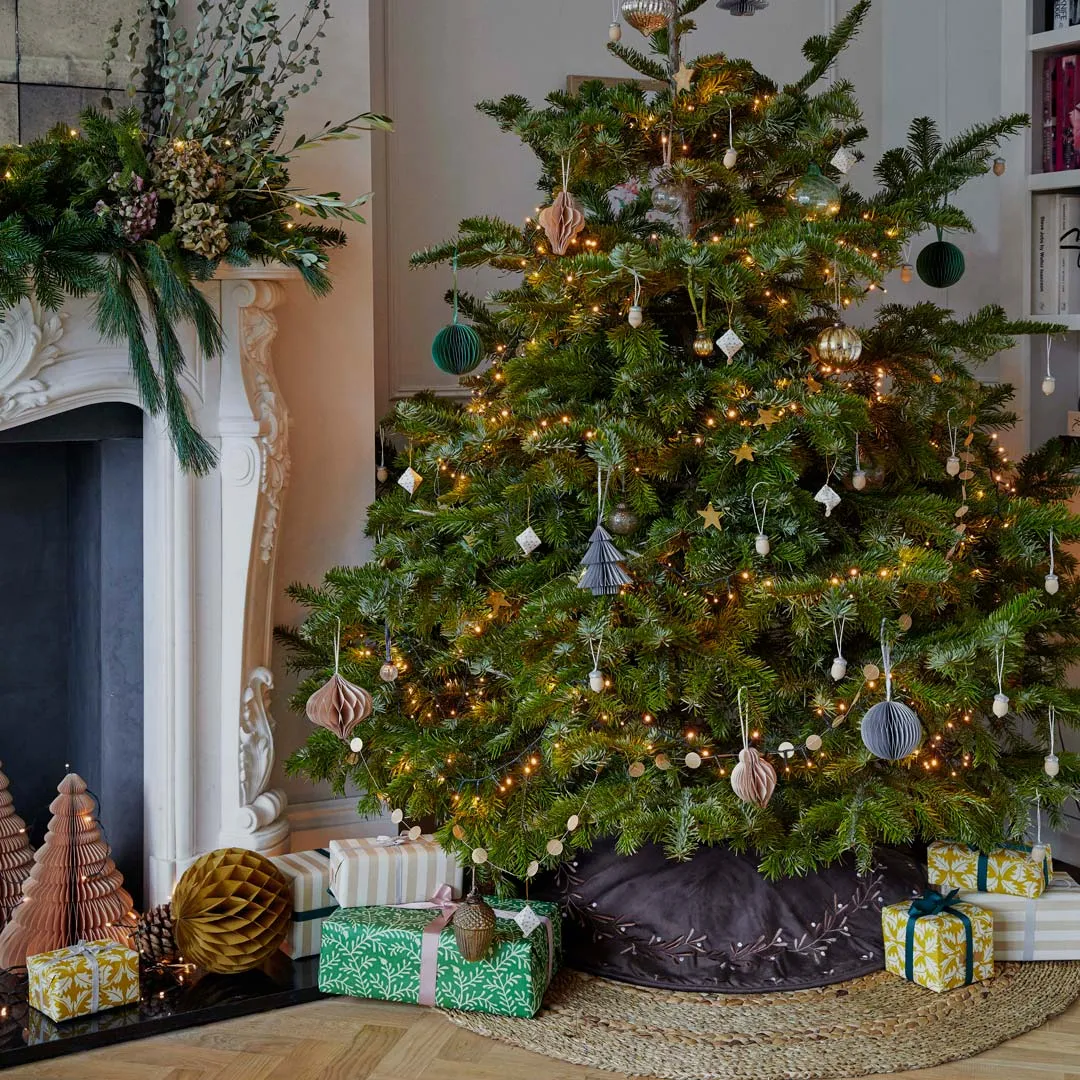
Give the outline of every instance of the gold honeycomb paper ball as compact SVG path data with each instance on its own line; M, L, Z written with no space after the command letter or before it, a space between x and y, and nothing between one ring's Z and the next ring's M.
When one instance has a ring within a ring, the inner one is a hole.
M287 933L291 912L290 888L285 878L273 864L256 852L238 848L215 850L193 863L175 885L171 902L174 933L178 950L185 959L214 974L234 974L257 967L280 947Z

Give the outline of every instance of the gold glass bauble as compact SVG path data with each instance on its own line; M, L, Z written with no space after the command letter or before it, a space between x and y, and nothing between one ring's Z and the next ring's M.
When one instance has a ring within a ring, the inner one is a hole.
M642 34L648 36L665 29L675 15L675 5L673 0L622 0L621 9L623 19Z
M846 367L858 361L862 353L862 342L858 333L853 329L842 324L838 324L823 331L817 340L817 349L820 359L825 363L838 368Z

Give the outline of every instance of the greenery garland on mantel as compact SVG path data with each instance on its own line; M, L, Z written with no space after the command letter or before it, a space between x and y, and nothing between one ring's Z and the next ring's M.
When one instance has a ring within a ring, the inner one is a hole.
M31 144L0 146L0 313L30 296L47 309L58 309L68 296L93 296L97 329L105 340L128 343L131 367L145 410L166 416L173 445L184 468L203 475L216 465L216 452L192 425L178 379L186 361L177 331L188 320L207 358L222 355L222 331L217 315L198 288L223 266L245 267L257 261L294 268L317 296L329 292L328 251L347 242L345 233L326 220L364 222L357 209L371 196L344 198L337 192L313 194L290 186L289 165L298 153L331 141L358 137L359 131L391 128L388 118L366 112L283 146L282 134L289 103L321 80L320 43L331 15L329 0L307 0L300 14L280 17L276 0L199 0L192 29L181 25L175 0L142 0L130 25L115 24L102 65L109 85L118 59L128 65L125 106L117 109L106 96L102 109L85 109L76 128L61 124Z

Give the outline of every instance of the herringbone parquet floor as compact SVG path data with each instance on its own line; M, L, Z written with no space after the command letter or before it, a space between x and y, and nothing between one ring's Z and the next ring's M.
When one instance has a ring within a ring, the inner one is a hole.
M256 1080L615 1080L615 1074L577 1067L527 1053L457 1028L438 1014L413 1007L344 999L329 1000L47 1062L18 1067L5 1073L5 1080ZM1078 1080L1080 1076L1080 1003L1062 1017L1043 1028L970 1061L909 1074L905 1080Z

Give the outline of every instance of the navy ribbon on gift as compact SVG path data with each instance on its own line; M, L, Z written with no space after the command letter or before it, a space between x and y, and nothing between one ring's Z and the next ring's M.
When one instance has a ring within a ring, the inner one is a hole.
M905 975L908 981L914 981L914 958L915 930L918 919L941 914L949 914L959 919L963 925L966 939L965 962L965 985L974 982L974 947L973 930L970 919L958 905L957 897L959 893L957 889L944 896L936 890L928 889L923 896L914 900L909 909L909 920L907 925L905 949Z
M977 876L977 891L988 892L988 855L980 851L978 855ZM1003 845L1003 850L1011 851L1030 855L1033 847L1014 844ZM1050 886L1050 877L1049 860L1044 857L1042 867L1045 888Z

